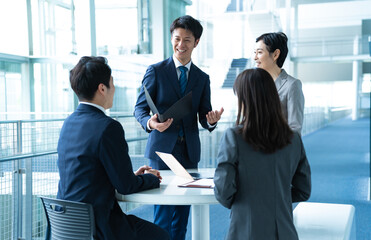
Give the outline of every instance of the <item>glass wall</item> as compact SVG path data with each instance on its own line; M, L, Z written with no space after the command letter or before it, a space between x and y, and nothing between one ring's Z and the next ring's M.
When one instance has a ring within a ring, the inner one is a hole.
M21 64L17 63L13 63L2 61L0 61L0 112L22 112L22 83Z
M6 60L1 60L0 56L0 120L8 120L18 118L22 118L24 112L30 112L30 86L26 66L27 68L27 63L22 63L22 61Z
M264 33L282 31L286 33L289 39L289 54L283 67L291 75L302 80L305 100L305 106L309 108L319 108L326 112L326 117L331 109L344 109L343 114L349 114L353 108L362 109L365 114L358 114L359 117L369 116L369 107L365 107L369 99L370 88L368 79L369 71L366 63L370 63L367 47L367 38L371 34L370 29L371 1L347 1L335 2L324 1L320 3L316 1L226 1L210 2L206 0L200 0L187 7L187 12L201 20L204 27L204 32L199 45L195 50L196 61L204 70L210 74L211 83L214 89L211 97L222 94L233 100L231 89L221 89L232 71L231 62L237 59L244 58L248 59L246 67L255 67L253 55L256 38ZM226 103L216 97L212 100L216 107L226 105L231 109L235 108L235 103ZM288 2L292 6L285 6ZM363 91L369 92L364 95Z
M16 0L0 2L0 30L6 37L0 38L0 52L3 56L0 71L0 82L2 89L0 112L72 112L77 103L68 81L68 72L81 56L94 53L107 57L114 70L113 74L118 88L112 111L132 113L140 83L148 65L162 60L152 55L153 49L163 49L165 58L172 54L169 29L171 22L180 15L189 14L200 20L204 28L203 36L193 55L193 61L210 75L213 92L231 95L230 91L221 89L233 59L244 58L248 59L247 67L255 66L252 57L256 37L265 32L284 31L289 37L290 48L289 55L284 67L290 74L302 80L308 108L326 102L325 108L341 107L350 108L355 98L349 89L354 88L353 61L360 61L359 92L363 99L358 99L360 108L364 108L365 103L369 97L369 58L362 57L366 54L370 9L370 1L309 3L293 1L289 12L283 1L232 1L226 0L215 2L204 0L190 2L181 0L174 1L162 0L155 4L162 4L163 16L155 21L151 9L155 7L154 2L149 0L132 0L128 1L110 0L81 1L67 0L50 1L46 0ZM154 40L153 31L162 31L163 40L160 44ZM213 96L213 102L217 109L222 103ZM13 61L14 56L24 58L20 61ZM6 66L16 64L18 69ZM313 89L322 89L313 93ZM335 9L330 12L325 9Z
M125 1L113 0L95 0L96 12L95 10L96 18L96 30L98 55L125 55L137 53L139 52L138 39L138 15L137 0L129 0Z
M74 107L74 94L70 86L69 79L69 71L73 66L70 64L44 63L33 63L34 69L34 81L35 103L35 113L60 112L70 112Z
M78 103L69 83L69 71L77 62L80 56L94 54L106 56L113 70L113 74L117 88L114 106L111 110L132 114L141 79L147 66L153 62L152 57L143 55L151 52L151 37L150 0L119 1L115 0L77 1L69 0L60 1L37 0L21 1L0 2L0 29L6 37L0 39L0 77L1 95L0 112L7 113L1 115L1 119L15 119L20 116L28 119L27 111L38 114L33 116L45 118L53 116L57 113L63 113L72 112ZM15 116L12 112L23 113ZM12 21L11 25L3 24Z
M14 54L18 55L27 56L28 54L28 35L27 14L26 1L22 0L14 0L10 1L0 1L0 30L1 34L0 41L0 53Z
M40 0L30 0L31 8L31 15L32 17L28 23L32 31L31 37L33 41L30 47L33 51L32 55L39 56L66 56L76 53L75 38L74 11L74 1L63 1L59 0L55 1ZM26 4L24 0L22 4Z

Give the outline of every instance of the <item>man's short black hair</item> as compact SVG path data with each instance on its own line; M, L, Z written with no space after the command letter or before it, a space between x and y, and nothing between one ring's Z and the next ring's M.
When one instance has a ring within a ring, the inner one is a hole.
M277 60L277 64L280 69L283 65L288 53L288 48L287 43L288 39L286 35L282 32L276 32L274 33L267 33L263 34L256 39L256 42L263 40L264 43L267 47L267 51L268 49L269 53L273 53L276 49L280 49L280 54Z
M107 63L107 59L103 57L93 57L83 56L79 61L75 67L70 71L70 81L71 87L76 94L79 100L93 100L95 93L98 88L99 84L103 84L109 88L109 83L111 75L111 69Z
M172 34L175 29L180 28L191 31L196 41L201 37L203 30L203 28L199 21L188 15L184 15L186 16L182 16L174 20L170 28L170 33Z

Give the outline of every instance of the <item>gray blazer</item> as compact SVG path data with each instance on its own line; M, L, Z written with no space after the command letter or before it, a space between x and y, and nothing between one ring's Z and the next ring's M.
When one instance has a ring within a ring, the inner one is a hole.
M283 68L281 72L275 82L276 88L277 88L280 99L282 110L284 115L287 120L289 125L292 130L301 134L302 127L303 123L304 113L304 101L305 103L304 96L302 90L302 85L301 81L287 74Z
M231 209L231 221L227 239L230 240L274 239L297 240L298 236L293 223L292 202L306 201L309 198L311 190L311 173L310 168L299 133L294 133L291 143L285 147L271 154L266 154L252 149L252 146L242 139L242 135L237 133L237 127L227 129L221 141L218 156L218 165L214 176L215 188L214 188L216 199L225 207Z

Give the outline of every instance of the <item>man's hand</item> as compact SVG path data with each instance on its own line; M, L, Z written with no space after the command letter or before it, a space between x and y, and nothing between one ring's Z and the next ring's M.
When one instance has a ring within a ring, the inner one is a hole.
M159 179L161 183L162 177L163 176L161 176L159 171L155 169L148 169L150 170L146 170L145 173L153 174L154 175L159 178Z
M153 168L147 165L144 165L140 167L135 173L135 175L141 175L145 173L145 171L147 171L152 169Z
M172 118L166 120L165 122L161 123L158 120L157 114L156 114L152 116L149 121L149 126L151 129L155 129L159 131L159 132L163 132L164 131L172 124L173 120Z
M217 123L220 119L222 114L223 114L224 110L223 106L220 110L221 111L216 111L218 110L208 112L208 114L206 116L207 120L210 125L213 125Z
M141 175L145 173L148 174L152 174L159 178L159 179L161 183L162 178L159 171L154 169L151 169L153 168L147 165L144 165L140 167L135 173L136 176Z

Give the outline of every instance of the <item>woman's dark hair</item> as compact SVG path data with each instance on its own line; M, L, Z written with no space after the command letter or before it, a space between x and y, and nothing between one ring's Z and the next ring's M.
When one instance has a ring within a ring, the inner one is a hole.
M191 31L196 41L201 37L203 30L203 28L199 21L188 15L185 15L174 20L170 28L170 33L172 34L175 29L180 28Z
M268 153L271 153L288 145L293 134L283 115L279 98L274 81L271 76L266 70L259 68L254 68L252 69L248 69L239 74L236 79L233 88L234 92L237 96L238 100L238 113L236 123L236 125L243 125L240 131L245 141L252 145L254 149Z
M279 68L282 68L288 53L288 48L287 43L288 39L286 35L282 32L278 32L276 33L266 33L260 36L256 39L256 42L262 40L267 47L267 49L269 53L273 53L276 49L280 49L280 54L277 60L277 64Z
M77 64L70 72L70 81L71 87L76 94L79 100L92 100L98 87L101 83L110 88L109 83L111 75L111 69L107 63L107 59L103 57L90 57L86 56L81 58Z

